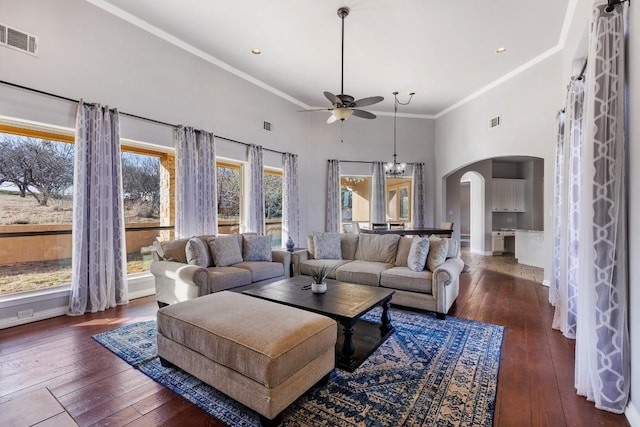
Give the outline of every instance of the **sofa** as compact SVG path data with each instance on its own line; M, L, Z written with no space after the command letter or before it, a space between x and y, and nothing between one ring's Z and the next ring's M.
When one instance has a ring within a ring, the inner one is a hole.
M307 237L308 249L294 252L292 256L293 275L312 275L324 268L329 278L344 282L384 287L395 290L392 300L392 304L436 312L438 318L444 318L458 296L459 290L459 277L464 265L460 255L458 240L434 236L426 237L404 237L388 234L363 234L313 233Z
M258 283L268 283L284 279L290 276L291 254L285 250L271 249L271 236L259 236L255 234L248 233L233 235L210 235L166 241L154 241L154 260L149 268L155 279L156 299L160 307L220 291L232 289L241 289L245 286Z

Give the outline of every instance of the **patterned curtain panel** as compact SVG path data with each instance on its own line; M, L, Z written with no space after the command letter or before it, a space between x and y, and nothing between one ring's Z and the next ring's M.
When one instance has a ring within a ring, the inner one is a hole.
M595 402L595 407L616 413L624 413L629 396L630 380L630 361L628 328L627 237L626 222L626 149L624 87L625 83L625 46L624 25L627 8L626 4L616 6L612 13L604 11L605 6L595 7L589 42L585 105L585 135L583 161L583 188L581 206L583 214L580 231L578 317L575 379L578 393Z
M69 315L81 315L87 312L98 312L128 302L128 286L127 282L122 179L118 112L96 104L86 104L81 101L78 107L76 126L72 236L72 278Z
M568 154L562 154L563 160L567 158L567 163L562 165L563 175L559 179L563 185L559 194L555 194L560 198L560 214L556 219L559 228L555 230L559 238L558 259L559 273L553 327L560 330L568 338L574 339L576 335L576 318L578 286L578 258L580 221L581 217L580 202L582 197L581 184L581 168L582 150L584 138L584 105L585 87L583 79L575 79L570 83L567 97L566 116L566 133L565 137L568 142Z
M174 142L176 153L176 210L175 229L176 237L181 238L209 234L217 234L217 197L216 190L215 143L212 133L181 126L174 130Z
M565 111L560 111L557 116L558 125L555 160L554 189L554 242L553 251L552 268L549 291L549 302L556 307L557 300L557 296L560 285L561 263L562 263L561 252L562 217L561 213L563 205L563 191L564 187L563 183L564 165L564 140L565 118Z
M283 169L284 173L283 180L283 208L282 217L283 227L282 244L285 245L289 237L297 244L300 243L299 236L299 198L298 175L298 155L290 153L284 153L282 156Z
M383 162L373 162L373 170L371 202L371 223L383 223L387 222L386 217L386 176Z
M263 146L251 145L248 148L249 174L247 197L246 225L245 232L254 232L260 235L264 235L265 229L264 183L263 182Z
M340 173L339 160L328 160L328 170L326 216L326 232L340 233L341 215L341 208Z
M413 170L413 175L412 208L412 224L414 228L421 228L426 226L425 191L424 163L415 163Z

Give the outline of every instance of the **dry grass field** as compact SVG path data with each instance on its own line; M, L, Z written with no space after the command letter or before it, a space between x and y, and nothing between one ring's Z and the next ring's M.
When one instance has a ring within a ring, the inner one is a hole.
M30 196L23 198L16 194L5 191L0 191L0 230L7 233L20 231L21 226L34 225L47 225L72 224L72 202L71 198L60 200L50 200L47 206L40 206L34 198ZM71 258L59 260L17 263L8 263L0 258L0 295L67 285L71 282ZM127 271L133 273L148 271L151 260L144 260L141 253L128 254ZM130 207L125 213L127 222L157 222L156 218L145 218L138 215L139 211L136 207ZM0 246L3 240L0 236Z

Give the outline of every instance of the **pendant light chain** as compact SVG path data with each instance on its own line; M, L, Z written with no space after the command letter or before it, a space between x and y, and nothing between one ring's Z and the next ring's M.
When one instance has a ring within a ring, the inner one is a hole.
M415 93L414 92L410 92L408 101L404 103L400 102L397 96L399 92L395 91L397 92L393 92L394 98L394 137L393 162L390 162L385 165L385 172L387 176L392 177L400 177L404 175L406 167L406 163L397 163L397 111L399 105L409 105Z

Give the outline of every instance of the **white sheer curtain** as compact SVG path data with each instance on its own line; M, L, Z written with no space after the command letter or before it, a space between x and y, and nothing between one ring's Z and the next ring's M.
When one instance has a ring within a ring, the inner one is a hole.
M426 212L425 205L426 203L425 186L424 163L414 163L413 175L412 206L412 226L415 228L421 228L426 226Z
M556 219L556 233L559 238L559 245L557 249L559 273L556 296L556 309L554 315L553 327L560 330L567 338L576 338L576 322L577 298L579 285L578 278L578 252L580 240L579 232L581 215L580 202L582 197L581 185L581 160L583 151L584 131L584 79L575 79L570 82L567 98L566 113L565 139L569 144L563 144L561 174L557 179L563 185L555 195L559 200L558 207L559 215Z
M386 223L386 178L384 164L383 162L374 162L373 165L372 191L371 196L371 223Z
M299 243L299 198L298 175L298 155L290 153L283 153L282 157L283 169L283 198L282 202L283 208L282 217L283 227L282 242L284 246L290 236L294 243Z
M336 233L340 232L341 216L341 202L340 179L340 171L339 160L332 160L334 159L328 161L327 199L326 204L326 231Z
M121 162L118 112L96 104L86 104L80 100L77 112L75 147L74 185L72 234L72 278L69 315L81 315L87 312L97 312L128 302L128 287L127 280Z
M174 129L174 142L176 153L176 208L175 229L176 237L181 238L207 234L217 234L217 209L215 151L215 143L212 133L181 126Z
M251 144L248 148L248 162L249 162L247 194L246 203L247 208L246 213L246 221L245 232L254 232L260 235L264 235L265 229L264 185L263 172L263 147Z
M580 208L583 213L580 230L579 267L580 290L578 295L575 380L578 393L595 402L596 407L616 413L623 413L629 397L630 372L627 299L628 285L627 267L626 192L625 89L625 43L624 28L627 6L617 5L611 13L604 11L605 5L594 8L589 44L585 104L585 136L583 156L583 190Z
M563 205L564 171L565 170L564 163L564 139L565 119L566 117L565 110L558 112L557 116L558 126L555 159L554 184L554 238L553 253L551 277L549 289L549 302L556 307L557 301L557 297L560 286L561 264L562 263L561 252L562 229L563 219L561 213Z

